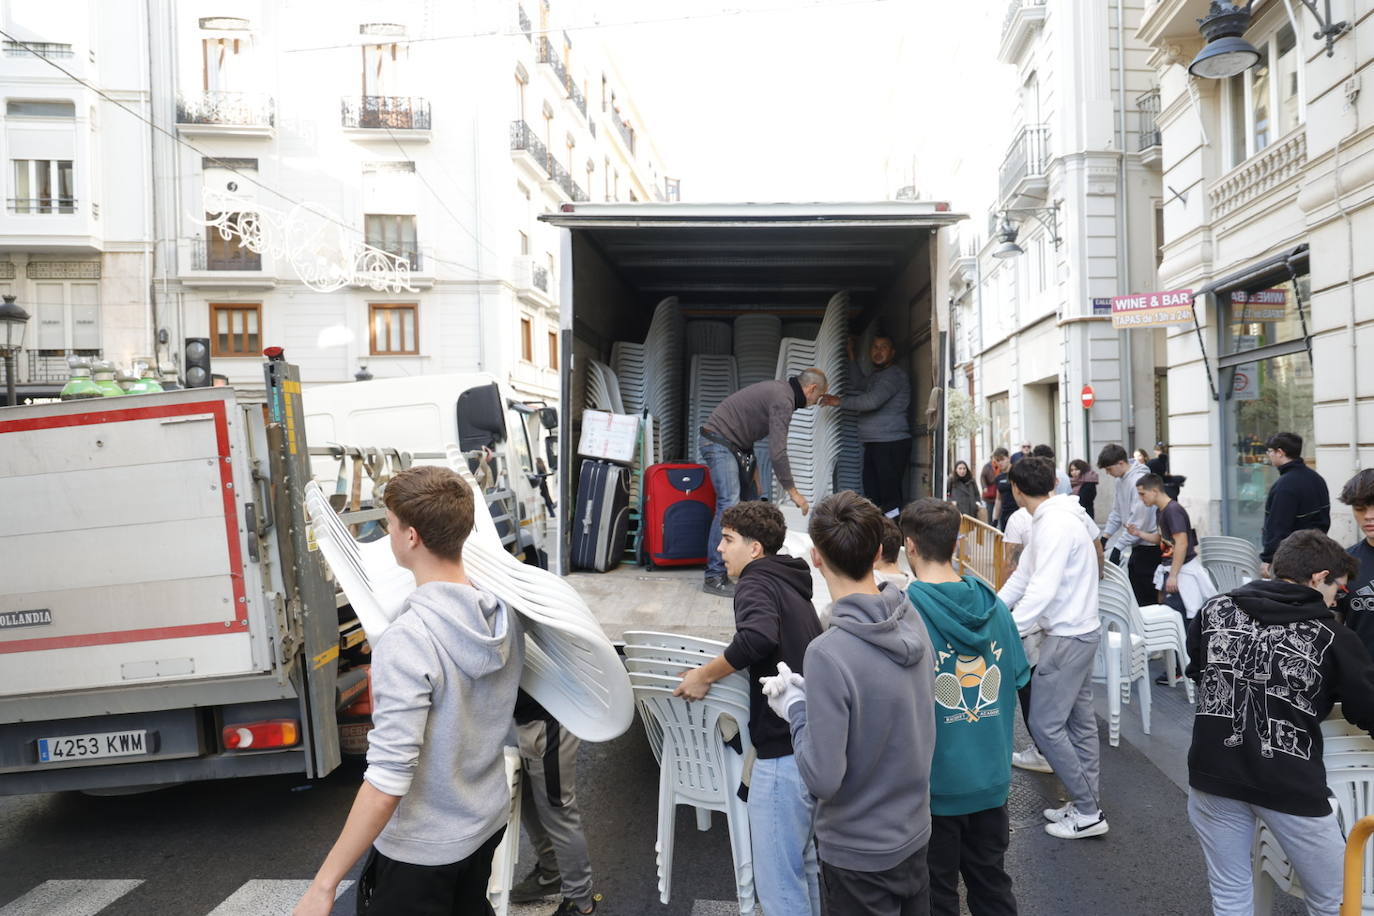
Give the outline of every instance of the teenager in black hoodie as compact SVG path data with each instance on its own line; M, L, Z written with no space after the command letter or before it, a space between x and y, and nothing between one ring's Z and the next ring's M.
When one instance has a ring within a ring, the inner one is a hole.
M676 694L691 700L703 698L712 683L738 670L749 669L750 716L749 735L758 758L752 767L748 798L755 883L759 902L766 913L820 916L819 869L813 837L814 802L802 780L794 754L790 725L771 710L761 690L760 678L777 675L779 661L801 675L807 646L823 631L813 603L811 570L804 559L778 555L787 531L781 511L770 502L742 502L724 510L721 521L722 537L719 549L729 575L736 580L734 603L736 634L721 656L685 675Z
M1354 560L1333 540L1310 528L1289 535L1273 554L1273 580L1258 580L1210 600L1189 625L1189 676L1199 683L1198 704L1189 756L1189 816L1206 854L1214 911L1219 916L1252 913L1252 843L1258 819L1273 832L1301 879L1310 913L1335 914L1340 904L1344 840L1328 796L1320 725L1339 701L1348 720L1366 731L1374 727L1374 664L1356 634L1335 620L1330 608L1355 566Z

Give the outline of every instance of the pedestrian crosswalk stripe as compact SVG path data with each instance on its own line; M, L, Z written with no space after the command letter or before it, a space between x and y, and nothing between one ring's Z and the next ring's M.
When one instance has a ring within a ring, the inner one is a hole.
M93 916L143 883L141 879L115 879L111 880L47 880L21 897L0 908L0 916Z
M208 916L289 916L295 905L305 893L311 884L311 880L289 879L256 879L248 881L212 911ZM352 885L352 881L346 880L341 883L336 893L336 899Z

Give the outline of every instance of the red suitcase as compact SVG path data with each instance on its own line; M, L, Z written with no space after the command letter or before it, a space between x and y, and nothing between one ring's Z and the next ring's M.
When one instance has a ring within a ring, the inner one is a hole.
M650 466L645 472L644 481L645 503L644 511L645 545L648 566L677 566L704 565L707 560L707 542L715 511L716 497L707 467L703 465L663 463Z

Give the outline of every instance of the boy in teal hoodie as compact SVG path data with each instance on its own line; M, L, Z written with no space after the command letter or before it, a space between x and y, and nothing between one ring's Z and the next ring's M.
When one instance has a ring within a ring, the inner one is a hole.
M960 576L951 564L960 530L960 514L952 504L928 498L910 504L901 512L900 522L908 558L917 579L908 588L908 598L922 616L935 650L935 706L936 740L930 778L932 834L927 853L932 916L957 916L959 909L958 882L962 873L972 916L1014 916L1017 911L1010 878L1003 863L1010 836L1006 803L1010 786L1017 689L1029 681L1029 669L1012 614L989 586L972 576Z

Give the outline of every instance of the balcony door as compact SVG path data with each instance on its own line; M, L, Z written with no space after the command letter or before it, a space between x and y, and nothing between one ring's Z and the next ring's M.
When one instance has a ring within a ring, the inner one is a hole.
M240 37L207 37L202 40L203 72L203 89L208 93L219 93L243 91L251 75L251 43L247 35Z

